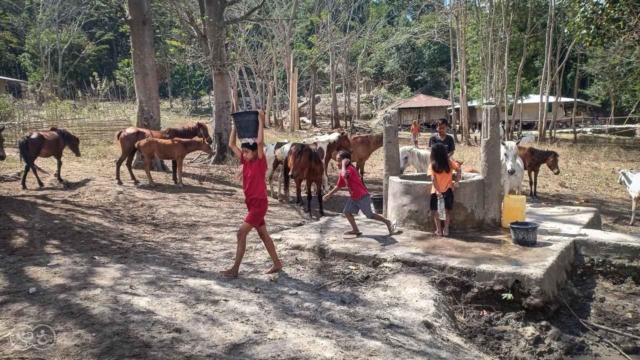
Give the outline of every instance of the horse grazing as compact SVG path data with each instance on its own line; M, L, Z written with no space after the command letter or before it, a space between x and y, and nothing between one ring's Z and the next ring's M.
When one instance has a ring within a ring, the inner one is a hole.
M30 168L37 179L40 188L45 187L37 173L37 167L34 161L39 157L47 158L52 156L56 158L57 162L57 169L56 176L59 182L62 183L61 172L63 150L68 146L71 151L78 157L81 156L79 148L80 139L72 134L68 130L52 127L47 131L34 132L22 137L18 141L18 145L20 157L25 161L25 168L22 179L22 188L26 190L26 178Z
M373 152L377 150L383 146L383 133L367 135L360 135L352 137L351 140L352 155L351 153L352 162L356 163L356 167L363 178L364 176L364 170L365 164ZM332 156L337 162L337 152L334 152Z
M184 158L190 153L199 150L212 154L213 152L212 148L206 143L204 139L183 139L179 138L169 139L147 138L136 143L134 148L142 153L145 160L145 171L150 185L155 186L150 173L152 161L155 156L162 160L171 160L177 164L177 175L178 179L176 183L179 187L183 186L182 178L183 162Z
M6 154L4 148L4 136L3 138L2 133L5 129L5 126L3 125L4 126L0 126L0 161L4 161L6 158Z
M524 164L524 167L527 171L529 179L530 191L530 196L537 199L537 189L538 175L541 165L545 163L554 175L560 175L560 170L558 164L559 156L557 152L553 151L545 151L536 149L532 147L528 147L518 146L518 153ZM534 177L532 181L532 171L534 173Z
M323 190L327 191L329 186L328 181L328 167L331 157L334 152L345 151L351 151L351 146L347 131L342 131L334 133L306 139L304 139L302 143L308 144L315 143L318 149L322 149L324 153L323 162L324 167L323 182Z
M324 156L323 150L318 148L313 144L292 144L283 167L284 183L286 198L289 199L289 177L293 178L296 184L296 204L300 205L304 205L301 196L301 182L306 179L306 185L308 202L305 212L311 213L311 188L312 184L316 184L316 193L319 204L319 208L320 216L324 216L322 201L322 180L324 172L323 164L322 160Z
M403 174L405 169L409 164L414 167L418 173L426 173L430 162L430 151L417 148L413 146L404 146L400 148L400 170Z
M123 184L120 178L120 168L125 159L127 160L126 165L131 178L135 185L139 183L135 177L132 170L132 164L136 150L135 145L138 142L147 138L152 138L169 139L178 138L191 139L195 137L199 137L206 139L207 143L212 144L213 140L210 136L206 124L202 122L191 122L179 128L170 128L159 131L142 128L132 127L119 131L116 136L117 141L119 142L122 150L121 155L116 164L116 178L118 186ZM176 162L172 161L173 180L177 185L176 168Z
M524 165L522 160L518 155L518 147L516 142L510 141L501 141L501 150L502 174L503 194L504 196L508 195L511 190L515 190L516 194L519 195L521 186L524 176Z
M630 221L630 225L633 225L635 218L636 210L638 202L640 198L640 171L634 170L623 169L619 171L620 175L618 181L619 184L625 185L626 188L631 197L632 201L632 213Z
M282 183L282 172L280 172L278 183L278 191L276 195L273 185L273 175L276 169L286 160L291 144L286 140L283 142L278 142L266 145L264 152L267 159L268 166L267 177L272 197L279 199L281 191Z

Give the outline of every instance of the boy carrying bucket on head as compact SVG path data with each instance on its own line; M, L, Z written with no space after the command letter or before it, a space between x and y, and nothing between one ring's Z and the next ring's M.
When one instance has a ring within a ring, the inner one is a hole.
M229 147L235 156L239 158L242 165L242 172L243 188L245 196L245 202L249 212L237 233L237 247L235 263L232 267L221 274L227 277L237 277L240 265L242 261L246 247L246 238L249 232L255 228L263 242L273 262L273 266L263 273L268 274L276 272L283 267L277 255L274 243L268 234L264 218L268 208L268 199L266 193L266 186L265 177L268 166L264 152L263 144L264 112L259 110L259 125L257 138L255 141L243 142L240 150L236 145L237 135L235 125L232 129L229 141Z
M448 236L451 217L450 213L452 209L454 197L453 194L454 188L454 180L457 184L461 171L455 172L453 171L459 168L456 162L449 159L447 148L443 143L435 143L431 149L431 153L430 157L431 163L428 168L427 173L432 179L432 185L430 203L430 208L432 212L436 226L436 230L435 234L439 236ZM444 201L446 217L443 231L441 221L438 212L438 201Z
M351 163L351 153L348 151L341 151L338 155L338 160L341 165L341 169L336 187L323 197L324 201L328 201L329 198L341 188L348 187L350 196L343 211L353 229L344 233L346 235L354 235L358 236L362 234L358 228L356 223L354 217L360 210L368 218L383 222L387 227L390 235L396 234L396 225L379 214L374 214L371 208L371 202L370 195L363 183L356 168Z

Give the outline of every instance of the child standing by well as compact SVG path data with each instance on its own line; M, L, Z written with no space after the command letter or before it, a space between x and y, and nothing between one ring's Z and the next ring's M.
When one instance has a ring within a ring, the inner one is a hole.
M431 163L426 173L432 178L432 184L430 203L430 208L432 212L436 226L436 230L435 234L439 236L449 236L449 226L451 218L450 214L453 206L453 202L454 180L457 184L460 172L454 172L458 167L457 163L449 159L447 149L445 145L441 143L437 143L432 147L430 157ZM438 214L438 200L443 197L446 211L446 219L443 231L441 221Z
M346 235L354 235L358 236L362 234L359 229L355 221L354 217L360 210L369 219L373 219L381 222L386 225L390 235L396 234L395 224L378 214L374 214L371 208L371 202L370 195L363 183L356 168L351 163L351 153L347 151L343 151L338 154L338 160L341 165L341 169L336 187L323 197L324 201L326 201L341 188L348 187L350 197L343 211L353 229L344 233Z
M249 232L255 228L263 242L273 262L273 266L263 273L268 274L276 272L283 267L277 255L274 243L268 234L264 218L268 208L268 199L266 193L266 186L265 177L268 166L264 152L263 144L264 112L260 109L259 116L259 129L256 141L242 143L240 150L236 145L236 130L233 126L229 141L229 147L235 156L239 158L242 165L242 179L246 205L249 211L237 233L237 247L235 263L232 267L221 274L227 277L236 277L246 249L246 238Z

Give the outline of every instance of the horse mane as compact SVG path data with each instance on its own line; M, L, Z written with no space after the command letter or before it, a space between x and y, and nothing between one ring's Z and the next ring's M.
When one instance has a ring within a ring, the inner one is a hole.
M546 161L546 159L550 156L554 156L559 159L559 155L556 151L548 150L541 150L533 148L530 148L534 159L540 161Z
M179 128L169 128L162 130L163 134L168 136L180 138L191 138L198 135L198 131L200 126L207 126L203 123L199 122L191 122Z
M338 140L342 134L343 133L337 132L336 133L326 134L327 135L322 135L312 138L314 143L315 142L327 142L332 143Z
M373 142L377 148L382 147L384 142L384 138L383 133L379 133L379 134L370 135L370 138L373 138L374 141Z
M71 134L68 130L55 127L52 127L48 130L56 133L67 143L72 143L76 141L76 140L75 136Z

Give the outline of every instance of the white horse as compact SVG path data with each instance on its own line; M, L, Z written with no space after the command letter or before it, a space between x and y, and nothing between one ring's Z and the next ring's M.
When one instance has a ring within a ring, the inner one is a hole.
M418 173L426 173L430 162L430 151L426 150L418 149L413 146L404 146L400 148L400 170L403 174L405 169L409 164L414 167Z
M531 135L529 135L521 138L518 144L518 145L529 144L535 144L535 136Z
M503 195L508 195L511 190L515 190L516 194L520 196L520 190L524 175L524 165L522 160L518 154L518 142L508 141L502 141L501 144L502 179L503 191Z
M640 171L623 169L619 171L620 176L618 180L619 184L625 185L626 188L631 197L632 201L632 213L630 221L630 225L633 225L635 218L636 210L638 202L640 198Z
M283 175L281 171L278 178L278 189L277 196L274 191L273 182L273 176L274 172L285 160L288 154L291 144L285 139L282 143L273 143L265 145L264 152L267 159L268 166L267 179L271 193L271 196L277 199L280 199L281 190L282 186L282 179Z

